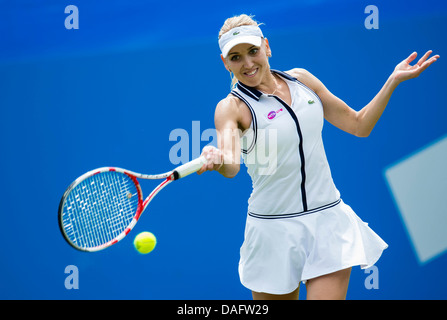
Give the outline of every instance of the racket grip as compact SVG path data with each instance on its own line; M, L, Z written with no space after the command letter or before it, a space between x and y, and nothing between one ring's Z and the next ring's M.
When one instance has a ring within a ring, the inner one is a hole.
M173 172L174 176L174 180L176 180L185 177L190 174L196 172L207 162L205 158L206 157L201 156L201 157L195 159L176 168Z

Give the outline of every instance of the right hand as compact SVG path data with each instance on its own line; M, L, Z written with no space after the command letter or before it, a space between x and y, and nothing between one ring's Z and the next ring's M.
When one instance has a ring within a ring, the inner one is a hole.
M206 171L209 171L218 170L222 167L223 163L223 154L221 150L212 146L207 146L203 148L201 156L204 156L207 161L198 172L196 173L201 174Z

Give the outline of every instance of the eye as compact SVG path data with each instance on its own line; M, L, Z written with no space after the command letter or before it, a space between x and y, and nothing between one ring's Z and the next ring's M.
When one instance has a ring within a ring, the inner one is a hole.
M233 56L232 55L230 59L231 61L235 61L239 60L239 55L234 55Z
M256 55L258 53L259 49L260 48L253 48L248 52L252 55Z

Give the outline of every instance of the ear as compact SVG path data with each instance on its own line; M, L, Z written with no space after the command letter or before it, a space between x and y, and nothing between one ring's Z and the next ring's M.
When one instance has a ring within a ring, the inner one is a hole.
M227 71L231 72L227 64L225 59L222 54L220 55L222 62L223 62L225 67L227 70Z
M268 39L266 38L264 38L265 47L267 56L270 57L272 56L271 50L269 44Z

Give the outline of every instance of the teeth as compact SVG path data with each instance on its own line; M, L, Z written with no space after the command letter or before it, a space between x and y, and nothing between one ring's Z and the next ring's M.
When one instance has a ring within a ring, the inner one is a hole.
M253 70L252 72L246 73L246 74L250 76L255 74L257 70L257 69Z

